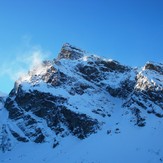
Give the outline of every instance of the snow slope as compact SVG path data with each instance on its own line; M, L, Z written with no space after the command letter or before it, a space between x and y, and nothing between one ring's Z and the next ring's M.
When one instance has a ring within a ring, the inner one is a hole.
M97 133L92 135L86 139L82 140L82 141L74 137L70 136L64 138L60 145L56 148L52 148L51 144L47 143L39 144L31 143L23 144L18 142L12 152L0 153L0 162L13 163L31 162L48 163L59 163L57 162L66 163L82 163L103 163L108 162L119 163L123 162L130 163L130 162L137 163L137 162L144 163L155 163L162 162L163 158L163 147L162 138L163 134L162 119L156 119L151 115L149 122L150 125L146 126L142 128L135 126L128 122L127 116L121 116L121 118L116 114L124 114L119 110L112 115L107 121L107 124L103 126L102 130ZM119 131L115 130L119 127ZM112 133L107 134L108 131Z

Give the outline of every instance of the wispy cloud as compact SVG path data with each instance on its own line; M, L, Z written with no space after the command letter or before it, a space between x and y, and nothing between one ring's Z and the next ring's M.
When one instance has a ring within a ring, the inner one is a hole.
M25 36L23 45L24 47L20 49L18 54L15 54L15 59L11 61L7 62L5 62L1 65L0 66L0 76L2 76L7 75L10 79L14 81L18 79L20 76L24 76L28 71L29 70L36 66L40 66L43 60L49 58L50 54L50 53L45 51L39 46L34 46L30 44L30 40L27 36L26 38Z

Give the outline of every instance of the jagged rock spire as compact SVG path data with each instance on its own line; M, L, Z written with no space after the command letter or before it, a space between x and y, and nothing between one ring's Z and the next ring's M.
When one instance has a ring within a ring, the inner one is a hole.
M61 58L67 59L76 60L83 57L85 53L86 52L76 47L69 44L70 43L65 43L62 47L61 51L58 56L58 59L63 59Z

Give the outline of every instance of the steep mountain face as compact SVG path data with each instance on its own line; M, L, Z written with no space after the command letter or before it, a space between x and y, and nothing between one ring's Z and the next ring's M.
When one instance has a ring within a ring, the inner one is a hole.
M143 68L137 75L136 78L136 84L133 91L131 96L129 98L124 104L123 106L128 107L136 116L136 124L140 126L144 126L145 124L145 119L144 112L142 115L142 113L145 109L145 111L150 114L151 113L157 116L158 117L163 117L163 75L162 77L163 65L161 64L157 64L148 62Z
M4 152L7 151L11 150L11 138L10 140L11 133L9 131L6 121L8 116L7 113L6 109L4 108L4 104L6 99L5 95L1 93L0 98L0 151Z
M1 127L1 139L6 137L6 140L1 141L0 149L4 151L13 149L16 142L31 143L29 142L42 143L49 142L53 148L59 145L67 137L74 136L80 139L87 139L90 135L102 131L108 124L112 124L114 120L110 118L115 116L119 119L123 118L134 127L136 126L143 127L150 125L149 120L150 114L156 119L162 119L163 115L163 64L160 64L149 62L141 69L131 67L122 65L117 61L104 59L94 55L90 55L86 52L69 44L64 44L57 58L52 61L45 61L40 65L36 65L27 75L22 77L15 82L15 86L6 99L1 98L1 112L0 121L5 114ZM105 134L109 134L113 131L107 129ZM120 129L116 128L115 133L120 133Z

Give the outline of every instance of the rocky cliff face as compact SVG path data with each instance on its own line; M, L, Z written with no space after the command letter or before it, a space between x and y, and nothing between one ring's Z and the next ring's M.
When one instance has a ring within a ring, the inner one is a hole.
M158 64L154 63L150 62L152 63L147 63L139 73L137 74L136 79L136 84L135 86L132 94L129 98L124 104L123 106L127 107L133 111L136 116L136 124L138 124L140 126L144 126L145 124L145 118L144 114L142 114L143 111L147 112L147 113L156 115L158 117L163 117L163 75L162 77L163 66L162 64Z
M11 134L8 127L6 122L8 118L6 117L8 116L5 108L4 107L4 103L6 99L6 97L5 96L1 94L0 97L0 151L4 152L6 151L10 151L11 149L11 137L10 139Z
M87 56L86 52L68 44L65 44L62 48L56 60L50 61L44 61L42 65L38 65L25 76L16 81L15 86L5 101L3 110L7 113L6 117L9 121L5 121L1 133L8 135L16 141L41 143L46 142L51 142L55 148L65 136L71 135L83 140L93 133L98 132L119 106L124 112L124 116L126 112L131 113L131 123L141 127L147 125L146 120L148 118L148 114L153 114L157 118L163 118L163 64L147 63L141 70L122 65L118 61L104 59L94 55ZM10 144L5 150L10 150L10 146L12 146L12 142L8 140Z

